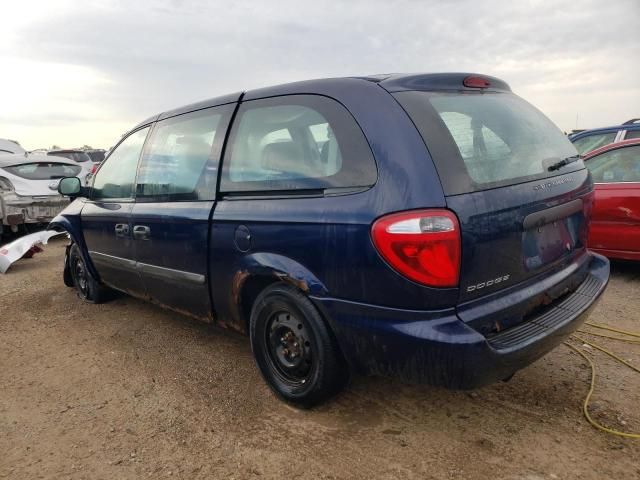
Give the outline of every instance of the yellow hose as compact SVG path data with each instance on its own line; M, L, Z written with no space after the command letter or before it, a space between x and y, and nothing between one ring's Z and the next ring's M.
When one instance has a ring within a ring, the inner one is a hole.
M631 332L610 327L610 326L594 323L590 322L586 322L585 324L596 328L607 330L627 335L640 338L640 333Z
M589 404L595 388L596 369L593 361L581 350L568 342L564 343L584 358L588 363L591 369L591 378L589 390L584 400L582 409L585 417L590 424L596 428L607 433L628 438L640 439L640 434L623 432L605 426L597 422L590 416L589 409ZM577 335L572 335L571 338L590 346L606 354L640 374L640 368L636 367L610 351ZM585 324L598 328L635 337L640 337L640 334L617 329L604 325L588 322ZM599 336L616 340L632 343L640 343L634 340L614 337L583 331L579 331L582 333Z
M633 370L640 373L640 368L636 367L610 351L581 337L576 335L572 335L572 337L577 339L585 344L590 345L590 346L599 350L615 359L624 364Z
M597 333L584 330L577 330L578 333L586 334L594 336L616 340L628 343L635 344L640 344L640 340L628 339L602 334Z

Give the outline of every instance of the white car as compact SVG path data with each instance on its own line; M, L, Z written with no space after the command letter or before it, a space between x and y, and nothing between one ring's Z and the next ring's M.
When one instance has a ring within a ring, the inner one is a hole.
M82 167L82 173L78 175L84 185L89 185L88 181L93 172L93 168L94 164L90 156L84 151L76 149L57 149L53 150L46 151L47 155L66 158L75 162Z
M16 154L0 153L0 234L6 229L16 232L20 225L48 222L69 204L69 199L60 195L57 190L59 180L64 177L82 175L82 169L80 165L73 161L66 158L34 154Z
M0 153L15 153L22 154L26 153L24 149L20 145L17 141L8 139L4 139L0 138Z

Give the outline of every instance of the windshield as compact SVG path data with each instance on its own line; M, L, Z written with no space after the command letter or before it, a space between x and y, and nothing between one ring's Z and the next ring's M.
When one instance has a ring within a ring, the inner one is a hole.
M50 162L52 163L30 163L3 168L8 172L19 177L30 180L48 180L74 176L78 175L82 168L79 166L56 163Z
M79 163L85 162L87 161L91 161L91 157L87 153L83 152L54 152L56 151L47 153L50 155L67 158L75 161Z
M403 92L395 94L420 131L435 162L447 194L464 193L561 174L583 167L582 162L576 162L553 172L548 168L562 159L578 155L576 150L568 139L546 116L529 104L515 95L507 93L464 93Z

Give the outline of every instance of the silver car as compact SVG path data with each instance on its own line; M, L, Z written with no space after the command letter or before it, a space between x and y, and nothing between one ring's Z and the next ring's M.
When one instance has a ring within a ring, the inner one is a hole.
M26 153L25 151L17 141L13 140L0 138L0 153L15 153L22 154Z
M14 232L18 231L20 225L48 222L62 210L69 203L68 199L58 194L57 187L60 179L69 176L79 176L82 171L82 167L75 162L66 158L34 154L16 154L0 153L0 233L7 229Z

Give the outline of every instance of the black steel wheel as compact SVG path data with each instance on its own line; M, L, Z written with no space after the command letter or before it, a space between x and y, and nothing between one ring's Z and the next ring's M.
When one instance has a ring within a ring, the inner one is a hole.
M296 289L285 284L274 284L263 291L257 298L253 305L250 322L250 333L253 353L257 364L263 376L271 388L282 398L300 407L310 407L326 400L340 391L345 385L349 377L348 369L334 337L324 320L308 298Z
M309 341L310 335L302 320L286 310L273 313L269 319L265 332L268 337L269 355L274 368L286 381L304 384L310 375L313 363L313 354L311 342Z
M90 295L88 282L89 283L88 273L85 267L84 262L79 256L75 256L72 260L72 273L79 296L84 299L87 299Z
M90 303L100 303L106 299L107 289L96 281L88 270L85 262L81 255L79 247L74 242L69 251L68 262L69 270L73 283L79 298Z

